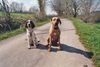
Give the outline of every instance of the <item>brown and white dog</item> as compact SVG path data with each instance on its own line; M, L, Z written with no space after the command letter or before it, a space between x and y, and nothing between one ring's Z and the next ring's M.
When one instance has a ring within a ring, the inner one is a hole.
M62 23L61 22L60 18L56 17L53 17L51 20L51 25L49 30L49 34L47 40L48 45L47 43L48 50L50 53L51 50L51 46L54 44L58 44L56 45L60 47L57 49L61 50L60 37L61 32L58 25Z
M38 42L40 41L37 40L36 33L35 35L33 28L34 30L35 25L33 21L29 20L27 20L25 24L26 31L27 33L26 32L28 44L28 48L31 49L31 46L34 46L36 49L36 47L39 43Z

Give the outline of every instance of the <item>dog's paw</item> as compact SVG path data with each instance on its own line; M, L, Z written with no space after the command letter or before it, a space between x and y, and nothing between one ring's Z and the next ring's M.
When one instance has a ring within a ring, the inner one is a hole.
M31 47L28 47L28 49L31 49Z
M39 43L41 41L38 40L37 42Z
M37 47L35 43L32 47L34 49L38 48Z
M46 47L47 49L49 45L50 44L48 44L44 46Z
M48 52L51 52L51 48L48 47Z
M61 51L62 49L63 48L58 48L58 51Z
M26 38L25 40L27 41L29 39Z
M30 49L32 48L27 48Z

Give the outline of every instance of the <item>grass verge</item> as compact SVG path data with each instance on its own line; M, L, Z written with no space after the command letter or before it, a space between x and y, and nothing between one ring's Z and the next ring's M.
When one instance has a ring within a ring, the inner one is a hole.
M0 40L2 40L6 39L10 37L13 37L14 36L22 33L26 31L25 30L24 28L19 28L21 29L17 29L13 31L4 33L2 34L0 34ZM40 21L36 23L36 27L41 26L45 24L50 20L46 19L44 21Z
M72 20L77 30L77 32L80 36L80 38L82 42L83 44L84 42L85 47L92 51L94 53L94 57L93 60L96 66L96 67L100 67L100 23L96 24L85 23L79 19L72 18L71 20Z
M0 40L3 40L16 35L24 32L26 30L22 28L21 28L10 32L3 33L5 34L0 34Z

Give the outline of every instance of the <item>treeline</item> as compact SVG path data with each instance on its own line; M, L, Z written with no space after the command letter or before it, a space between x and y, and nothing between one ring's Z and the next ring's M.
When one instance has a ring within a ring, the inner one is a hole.
M57 12L58 16L73 17L78 17L84 21L87 22L95 22L96 21L97 11L100 12L100 8L99 10L100 6L100 0L38 0L39 4L40 11L39 9L40 13L39 11L39 17L42 17L40 16L45 17L46 15L46 11L45 10L47 6L50 6L53 11Z
M1 0L0 5L0 11L2 12L3 16L0 16L0 32L10 31L12 30L20 27L20 24L15 22L16 20L11 17L11 13L32 13L35 19L38 20L42 20L46 18L47 17L46 12L46 10L47 6L51 7L52 10L56 12L58 16L73 17L78 17L84 21L87 22L95 22L95 17L96 13L94 12L96 12L99 7L100 9L100 0L95 0L97 1L93 0L38 0L39 7L38 8L31 6L33 7L29 7L31 8L27 11L24 10L25 8L23 3L12 2L10 5L7 0Z
M9 12L16 13L30 13L34 11L37 11L36 7L31 6L30 8L26 10L26 8L24 4L25 3L12 2L10 5L9 2L6 1L8 0L2 0L0 6L0 11L3 11L3 6L2 5L4 1L6 5L7 3L9 8L8 7L9 11Z
M100 7L100 0L53 0L51 1L52 7L58 14L59 15L61 15L69 17L70 16L75 17L79 17L86 22L94 22L95 20L95 13Z

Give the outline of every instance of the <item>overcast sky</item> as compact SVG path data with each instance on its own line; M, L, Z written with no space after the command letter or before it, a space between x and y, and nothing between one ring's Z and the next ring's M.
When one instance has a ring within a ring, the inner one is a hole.
M9 4L10 3L14 2L23 3L26 9L28 9L32 6L38 6L38 4L37 0L8 0Z

